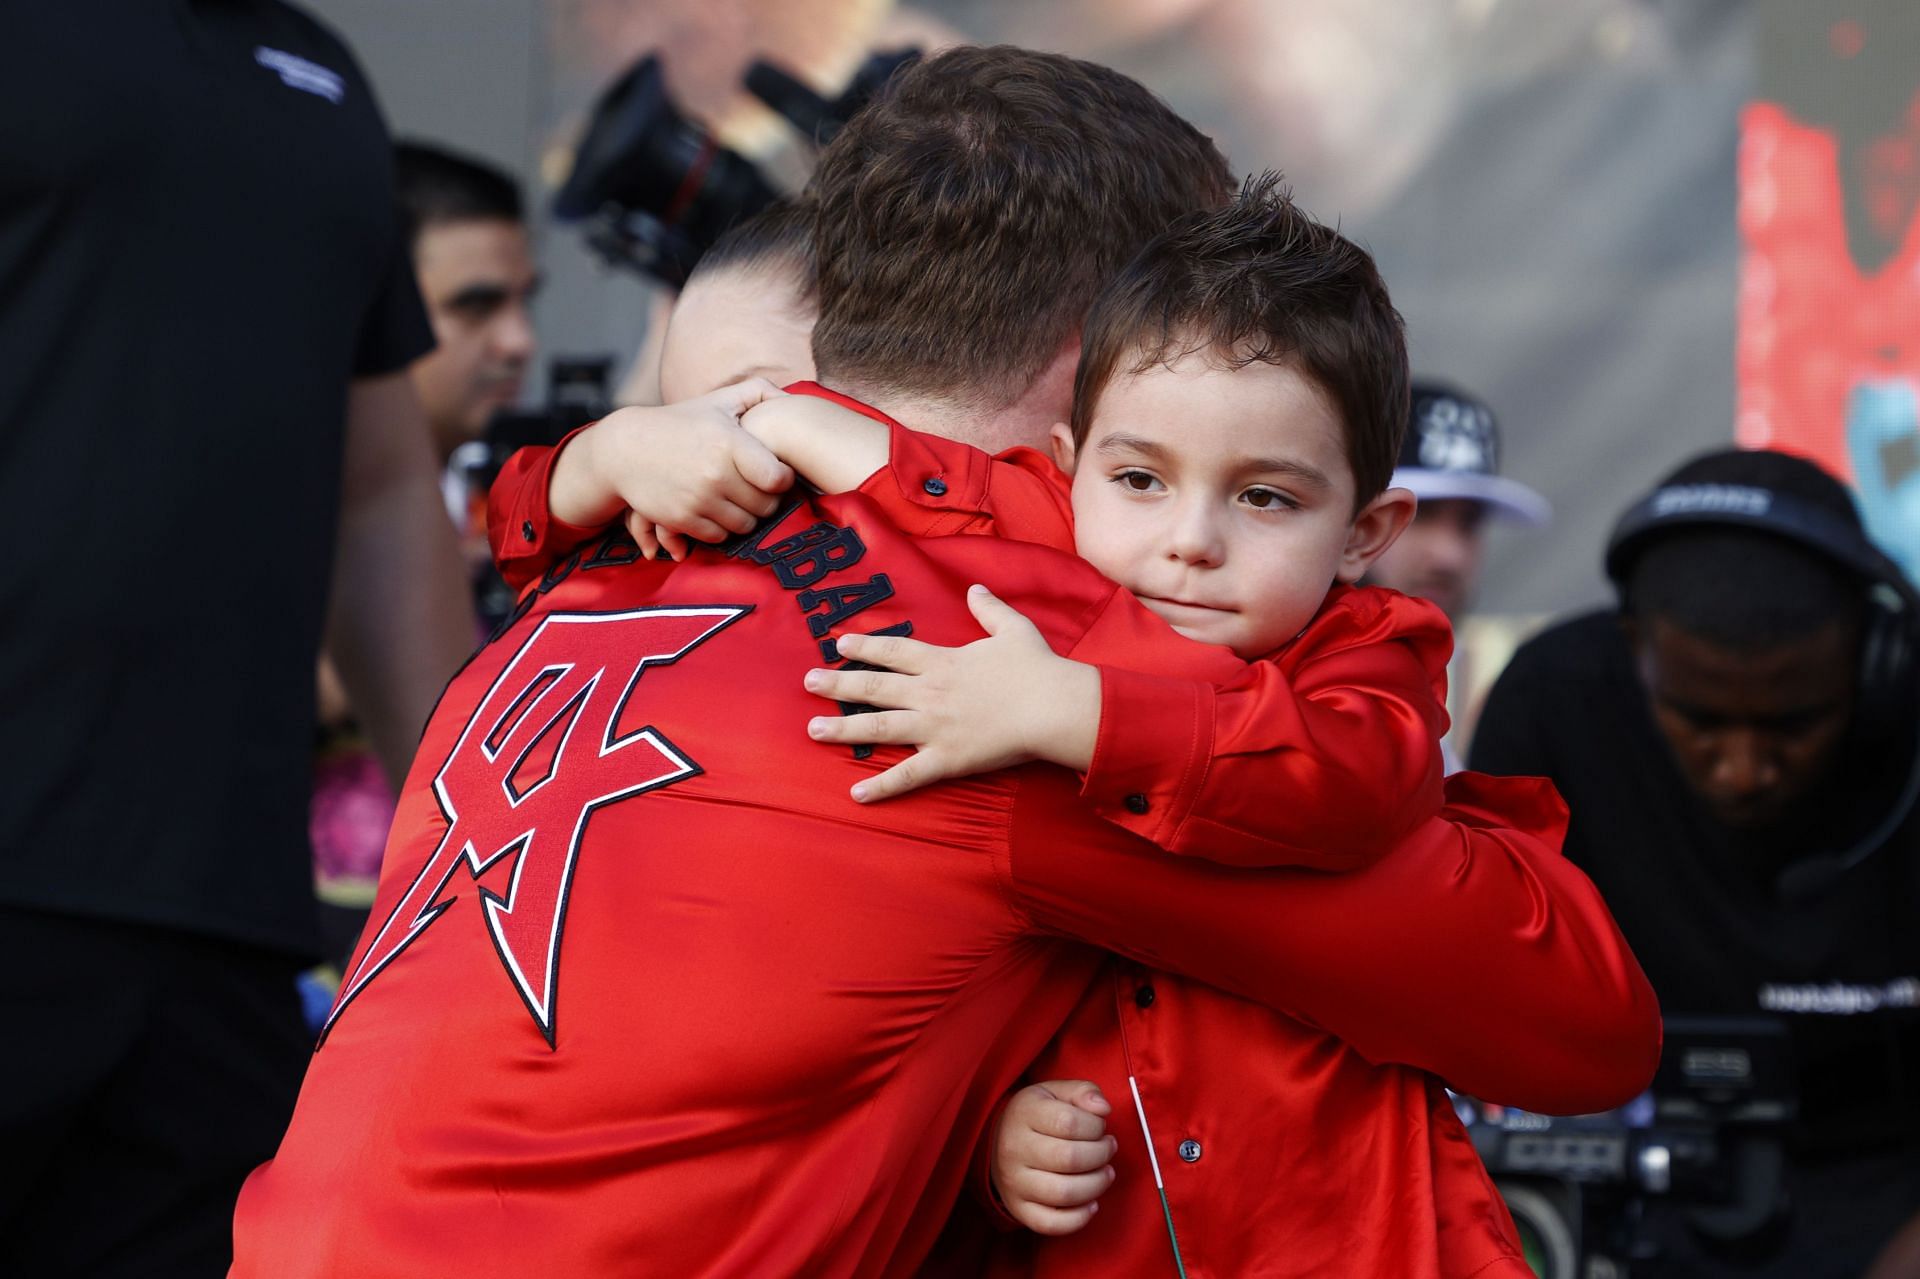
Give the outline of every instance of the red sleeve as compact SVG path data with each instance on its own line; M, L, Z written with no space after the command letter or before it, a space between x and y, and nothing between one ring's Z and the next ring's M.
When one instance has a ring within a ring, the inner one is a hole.
M1025 1084L1017 1084L1000 1098L991 1111L972 1155L967 1182L968 1193L994 1228L1005 1233L1025 1228L1008 1211L992 1180L992 1166L1000 1123L1013 1096Z
M900 529L914 535L987 534L1073 551L1073 531L1066 479L1050 460L1036 450L1017 448L993 457L972 446L890 422L890 463L870 477L857 491L877 502Z
M517 592L523 590L586 541L605 531L605 527L590 528L569 524L552 516L549 505L549 489L552 470L561 450L586 427L581 427L553 446L532 446L519 449L509 458L489 490L487 522L488 539L495 562L504 580Z
M1173 853L1242 866L1298 866L1341 871L1368 864L1440 807L1445 676L1452 631L1433 605L1386 591L1339 589L1305 632L1274 658L1254 663L1225 685L1143 674L1119 666L1101 665L1102 713L1095 753L1081 793L1100 816Z
M1036 929L1076 938L1211 984L1315 1024L1374 1061L1426 1069L1460 1090L1501 1103L1549 1113L1586 1113L1622 1104L1647 1086L1659 1057L1660 1019L1653 991L1590 881L1560 855L1567 810L1546 780L1458 774L1446 781L1447 806L1377 862L1350 874L1322 875L1295 869L1246 870L1169 856L1107 823L1089 819L1062 770L1025 769L1013 812L1009 869L1016 901Z

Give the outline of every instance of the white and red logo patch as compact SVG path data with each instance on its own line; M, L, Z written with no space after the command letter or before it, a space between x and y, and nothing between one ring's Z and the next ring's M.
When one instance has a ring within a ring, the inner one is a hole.
M646 668L676 661L751 610L745 606L651 608L617 613L547 615L495 680L432 782L448 826L444 836L350 971L322 1033L322 1040L355 997L456 901L466 886L504 858L515 858L505 894L473 884L484 921L504 969L545 1038L553 1044L558 961L568 896L584 831L594 810L698 774L701 768L651 724L623 730L633 692ZM455 880L464 865L468 880Z

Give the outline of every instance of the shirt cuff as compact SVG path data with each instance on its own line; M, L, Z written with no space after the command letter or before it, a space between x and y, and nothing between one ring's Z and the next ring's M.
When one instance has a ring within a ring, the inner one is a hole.
M1213 687L1203 682L1160 677L1103 665L1100 669L1102 695L1100 721L1092 762L1083 780L1081 795L1099 816L1163 848L1170 849L1202 789L1214 745L1216 700Z
M603 532L606 526L594 527L579 526L556 518L550 510L550 487L553 469L561 453L587 426L571 431L558 444L538 452L537 460L526 463L531 450L522 450L511 458L491 491L489 501L490 539L502 577L517 590L534 580L578 546Z
M864 481L857 491L877 502L903 531L924 536L939 536L965 530L986 509L991 457L977 448L889 423L889 463Z

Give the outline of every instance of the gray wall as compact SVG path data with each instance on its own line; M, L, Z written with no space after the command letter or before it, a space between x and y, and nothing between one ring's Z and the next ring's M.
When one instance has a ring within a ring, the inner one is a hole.
M650 291L633 277L609 274L585 251L576 232L550 224L539 212L547 194L538 178L549 122L558 116L550 35L552 5L545 0L296 0L338 30L354 50L376 91L393 134L447 145L497 163L524 181L544 284L534 312L546 355L603 354L616 356L615 378L623 373L644 332ZM533 396L543 392L544 374L529 387Z

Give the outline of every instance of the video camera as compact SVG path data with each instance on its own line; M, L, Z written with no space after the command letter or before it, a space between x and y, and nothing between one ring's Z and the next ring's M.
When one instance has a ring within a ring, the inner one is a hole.
M772 204L779 193L749 160L727 149L676 107L667 92L660 55L649 54L621 76L596 102L568 179L554 199L554 215L563 222L585 222L588 243L607 263L647 274L675 288L683 284L700 257L726 230ZM756 60L745 75L745 86L817 146L824 146L896 71L921 57L918 48L872 54L839 97L829 101L772 63Z
M612 408L608 388L613 366L612 357L557 357L549 362L548 401L538 408L500 410L490 419L484 437L456 448L449 462L450 479L458 486L456 508L464 508L464 516L456 518L465 535L485 546L485 506L488 492L508 458L521 447L555 444L575 429L606 415ZM477 555L473 567L472 589L477 612L489 631L510 612L516 600L495 569L490 555Z
M1669 1018L1663 1055L1651 1090L1620 1109L1593 1115L1556 1118L1454 1096L1455 1107L1514 1218L1528 1262L1543 1279L1627 1279L1634 1260L1658 1255L1641 1228L1647 1205L1663 1199L1684 1213L1687 1227L1707 1248L1730 1255L1762 1256L1782 1244L1786 1222L1784 1134L1797 1111L1788 1034L1783 1023L1761 1018Z

